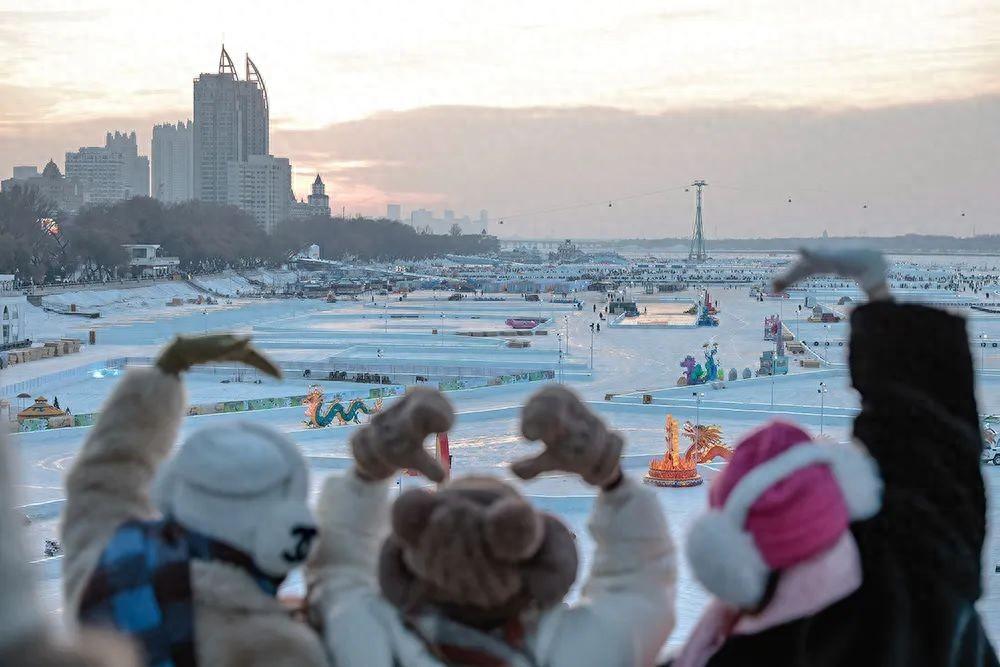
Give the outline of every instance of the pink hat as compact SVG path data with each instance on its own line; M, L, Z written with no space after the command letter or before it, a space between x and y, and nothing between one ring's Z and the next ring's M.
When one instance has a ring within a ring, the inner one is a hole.
M882 484L876 463L862 447L813 442L807 432L790 423L775 421L751 433L736 447L734 455L709 490L709 511L693 524L685 546L691 567L699 581L719 598L745 609L754 608L764 593L769 572L798 564L834 545L847 529L849 522L868 518L877 513L881 505Z
M774 569L781 569L805 560L833 545L848 527L849 515L843 494L828 464L824 462L802 468L777 481L750 506L746 517L745 530L751 534L767 565ZM789 422L775 421L747 435L738 445L731 460L710 488L709 497L710 507L721 508L734 487L749 472L761 464L794 447L811 443L812 439L806 431Z

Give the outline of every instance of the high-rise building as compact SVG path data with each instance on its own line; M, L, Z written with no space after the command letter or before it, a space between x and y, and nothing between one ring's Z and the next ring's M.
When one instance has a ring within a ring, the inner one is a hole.
M176 125L168 123L154 126L153 130L151 151L152 167L152 194L155 199L168 203L177 203L194 199L193 178L193 123L189 119L187 122L179 121Z
M252 156L268 156L269 111L266 89L254 62L247 55L245 80L240 80L230 57L223 46L217 74L202 73L193 83L194 136L193 141L193 181L195 198L206 202L227 203L231 193L227 183L231 162L245 162Z
M291 169L288 159L265 155L251 155L244 161L231 161L227 163L227 197L224 203L236 206L251 214L257 222L267 233L271 233L289 217L290 207L293 200L290 196L291 190Z
M16 181L23 181L40 176L37 166L13 166L13 179Z
M398 204L391 203L387 205L387 219L394 221L401 221L402 217L401 212L401 206L402 205Z
M107 133L105 147L81 147L77 152L67 152L65 156L66 178L79 180L84 189L85 203L111 203L137 196L149 196L149 157L139 155L135 131L128 134L116 131Z
M75 213L82 205L84 201L84 192L83 187L78 180L64 177L55 163L51 159L40 174L35 166L26 167L22 166L14 167L12 178L0 181L0 191L5 192L17 186L35 189L46 199L61 211L67 213Z

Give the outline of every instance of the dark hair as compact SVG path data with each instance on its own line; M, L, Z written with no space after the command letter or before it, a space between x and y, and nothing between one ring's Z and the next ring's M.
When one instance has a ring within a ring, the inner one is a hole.
M747 610L748 615L756 615L761 613L769 605L775 594L780 580L781 570L773 570L769 572L764 593L760 601L754 608Z

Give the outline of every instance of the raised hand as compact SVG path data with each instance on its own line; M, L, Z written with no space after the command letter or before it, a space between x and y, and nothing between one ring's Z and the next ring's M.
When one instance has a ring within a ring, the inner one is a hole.
M570 390L560 385L551 385L542 389L531 397L522 410L522 433L525 438L535 441L540 440L545 446L544 451L533 457L514 462L511 466L512 471L523 479L531 479L544 472L561 471L578 474L589 484L604 487L614 484L620 477L620 457L624 443L620 435L608 429L602 420L595 414Z
M886 282L887 265L880 251L862 248L852 249L811 249L801 248L799 260L783 275L775 279L773 285L775 291L783 291L797 282L814 275L831 274L856 281L872 300L890 298L889 289Z
M429 434L449 431L454 421L454 411L449 401L438 390L422 387L414 387L388 408L374 416L369 423L352 435L350 441L358 475L364 479L376 480L386 479L402 468L415 469L434 482L441 482L445 477L444 469L424 448L423 443Z
M252 345L250 336L238 336L230 334L211 334L198 336L178 336L164 348L157 360L156 365L165 373L178 375L195 365L215 361L235 361L251 366L270 376L278 378L282 375L280 369Z

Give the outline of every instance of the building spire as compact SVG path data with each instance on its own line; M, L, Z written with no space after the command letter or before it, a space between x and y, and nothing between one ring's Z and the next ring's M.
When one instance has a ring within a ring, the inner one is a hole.
M269 107L267 95L266 87L257 67L246 53L245 60L246 80L258 83L262 90L265 110L265 112L269 111Z
M231 74L233 78L238 80L238 75L234 65L223 43L222 46L219 60L218 73L221 74Z

